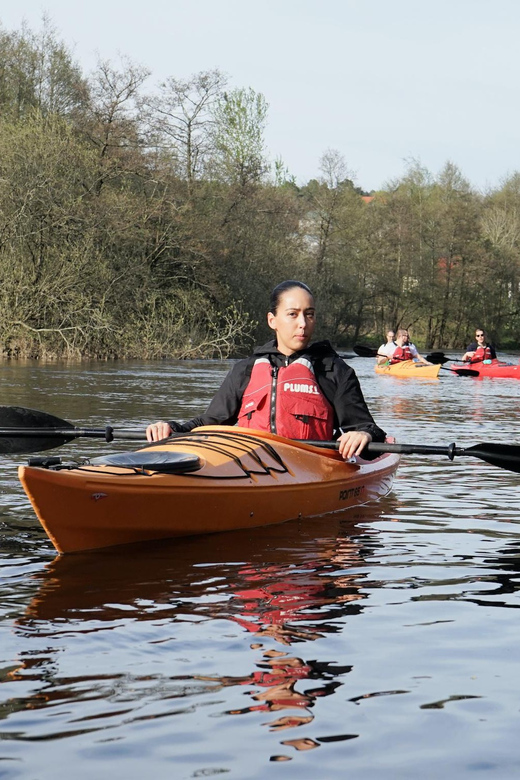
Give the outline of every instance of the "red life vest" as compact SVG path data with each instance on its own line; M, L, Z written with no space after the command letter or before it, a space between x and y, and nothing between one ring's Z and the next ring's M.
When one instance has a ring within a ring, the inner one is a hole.
M486 360L491 360L492 356L490 348L487 346L479 346L476 350L472 358L471 357L471 362L480 362Z
M395 364L395 363L407 360L412 360L413 356L411 351L408 345L401 347L397 346L391 358L390 364Z
M312 364L308 358L301 357L286 366L274 367L267 358L259 358L253 365L249 382L244 393L238 417L238 426L271 432L288 438L330 440L333 435L333 409L323 394L317 382Z

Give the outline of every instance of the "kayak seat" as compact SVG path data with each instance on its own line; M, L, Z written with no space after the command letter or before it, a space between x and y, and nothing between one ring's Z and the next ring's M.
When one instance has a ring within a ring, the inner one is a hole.
M112 454L89 459L89 465L101 465L154 471L164 473L184 473L198 470L203 466L200 459L196 454L177 452L155 451L148 452L125 452Z

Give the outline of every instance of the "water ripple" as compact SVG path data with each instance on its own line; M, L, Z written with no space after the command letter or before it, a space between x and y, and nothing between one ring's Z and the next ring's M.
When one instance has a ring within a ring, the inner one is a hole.
M392 494L375 505L337 515L270 528L58 557L38 525L16 477L17 456L0 458L0 724L2 778L81 779L113 772L132 780L148 775L187 778L225 774L242 779L267 777L330 778L426 778L515 777L518 766L516 668L520 582L520 476L472 458L404 456ZM219 385L231 362L229 361L67 365L6 364L0 379L5 403L40 408L78 424L138 427L161 417L184 419L199 412ZM408 381L374 376L371 361L354 361L375 418L401 442L467 446L486 441L518 443L512 424L520 383L444 376L439 381ZM70 454L99 454L110 445L80 439L66 446Z

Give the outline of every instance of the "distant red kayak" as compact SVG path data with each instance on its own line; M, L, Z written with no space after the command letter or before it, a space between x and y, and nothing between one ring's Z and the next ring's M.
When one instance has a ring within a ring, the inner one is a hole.
M456 368L469 367L473 370L478 371L480 377L505 378L509 378L520 379L520 364L513 364L496 359L491 361L463 363L453 363L451 367Z

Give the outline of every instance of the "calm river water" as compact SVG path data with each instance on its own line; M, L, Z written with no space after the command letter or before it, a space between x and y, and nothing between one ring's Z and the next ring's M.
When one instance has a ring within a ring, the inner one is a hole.
M0 457L0 779L5 780L188 778L208 777L330 779L520 778L520 703L518 673L520 638L520 476L470 458L405 457L388 498L354 512L256 530L58 557L40 527L16 478L16 467L26 456ZM231 364L219 362L147 363L69 365L3 364L0 368L0 403L41 409L81 425L138 427L159 418L187 418L203 409ZM520 382L513 380L467 379L443 372L440 380L403 380L374 376L372 360L352 360L375 419L401 442L468 445L488 441L520 444L517 425ZM61 449L62 454L101 454L116 446L80 439Z

